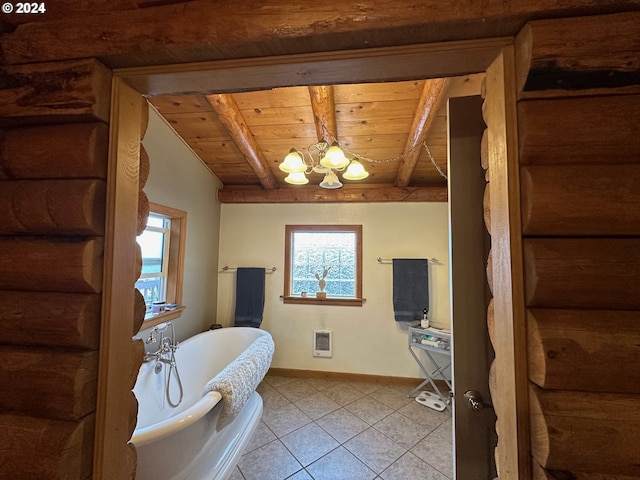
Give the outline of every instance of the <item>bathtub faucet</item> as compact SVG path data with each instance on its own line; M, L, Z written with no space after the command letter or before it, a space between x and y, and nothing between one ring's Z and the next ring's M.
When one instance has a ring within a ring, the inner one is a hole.
M154 352L145 353L143 360L145 362L151 361L153 360L168 364L172 364L174 361L174 354L179 345L175 340L175 334L172 322L160 324L153 328L145 342L147 344L159 343L158 349ZM165 332L170 328L171 326L171 336L165 336Z

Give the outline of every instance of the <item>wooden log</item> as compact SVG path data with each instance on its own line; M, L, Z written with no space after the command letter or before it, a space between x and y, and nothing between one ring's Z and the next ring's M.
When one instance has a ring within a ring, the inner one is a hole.
M127 480L134 480L135 478L137 466L137 452L135 447L132 443L128 443L126 452L126 460L127 466L126 470L131 473Z
M493 360L490 367L489 374L489 378L488 382L490 393L491 391L492 404L497 416L499 417L501 409L499 390L500 392L499 380L497 376L497 365L496 360Z
M640 163L632 165L588 165L526 166L521 169L521 199L523 234L534 236L620 236L640 235Z
M98 356L96 351L85 352L47 348L12 347L0 346L0 385L10 386L0 398L0 411L8 411L19 412L26 415L44 417L60 420L77 420L95 411L97 382Z
M140 190L138 197L138 206L137 221L136 236L141 235L144 231L146 227L150 211L150 207L148 197L144 191Z
M370 43L374 45L432 43L465 39L515 36L528 19L544 17L563 17L610 11L612 7L588 0L574 0L570 3L544 2L537 0L521 0L516 8L502 3L468 3L461 9L459 5L437 2L417 3L413 0L398 0L390 3L373 5L384 8L358 7L340 2L309 3L292 15L291 4L276 2L265 5L259 2L221 3L212 12L210 2L205 0L185 1L179 8L164 1L156 0L147 8L110 12L97 10L84 15L65 17L52 21L30 22L3 36L0 46L7 63L30 63L69 58L109 57L110 64L116 67L201 61L213 58L243 58L359 48ZM207 29L194 31L193 25L209 25ZM170 20L173 26L168 30L164 24ZM445 56L441 61L447 66L449 58Z
M218 200L222 203L324 203L349 202L400 202L404 201L411 202L446 202L448 197L447 186L395 187L391 186L383 187L379 186L375 187L354 185L344 185L341 189L330 190L319 187L306 186L302 189L285 187L272 190L265 190L261 188L226 186L218 191Z
M405 187L409 185L414 169L422 151L422 144L431 127L439 109L445 100L448 86L448 78L426 80L420 98L404 150L404 156L400 163L394 185L398 187Z
M640 477L632 477L624 475L600 474L595 473L575 472L552 470L547 470L534 461L533 464L533 480L612 480L638 480Z
M139 188L142 190L146 184L149 176L150 170L150 160L147 152L142 143L140 143L140 159L139 182Z
M150 109L148 100L144 97L140 98L142 104L141 111L141 116L140 137L140 141L142 141L148 128L149 118L149 109Z
M97 349L99 341L101 306L101 294L75 294L40 292L0 291L0 344L72 347L86 349Z
M132 337L138 334L143 323L144 323L146 311L146 306L144 298L141 292L137 289L135 289L134 315L133 320L133 326Z
M106 185L103 180L16 180L2 182L0 189L0 235L24 234L41 235L72 236L76 235L95 236L104 234Z
M97 123L54 125L10 129L0 131L0 179L18 178L23 179L58 178L95 178L106 179L108 152L108 124Z
M49 237L45 238L23 237L0 237L0 289L7 290L45 291L83 293L100 293L102 286L103 256L103 238L59 238Z
M491 294L493 295L494 284L493 271L493 257L492 250L490 250L487 257L486 273L487 279L488 288L489 288Z
M41 124L46 123L65 123L100 120L108 122L109 117L111 86L111 71L96 59L90 59L29 65L9 66L1 69L0 74L3 78L3 83L0 89L0 127Z
M490 183L487 182L485 188L483 198L483 216L485 227L490 236L491 234L491 219L490 196Z
M640 109L640 95L622 95L556 99L550 100L531 100L518 102L518 122L520 158L521 164L610 164L637 163L640 156L640 138L637 125L637 113Z
M579 95L607 92L623 93L630 91L638 91L640 83L640 42L637 35L640 16L639 12L626 12L608 15L533 21L526 25L516 37L517 83L519 98Z
M640 238L609 238L570 239L530 238L523 241L525 266L525 299L527 307L560 308L582 308L612 310L640 310Z
M489 167L489 156L488 137L489 137L488 133L488 129L484 129L481 140L481 165L484 170L487 170Z
M529 379L540 387L552 389L632 393L640 393L640 346L637 341L640 336L640 311L573 310L531 309L527 313Z
M94 427L94 416L88 416L77 422L57 421L10 414L0 414L0 429L3 433L0 437L0 464L2 468L0 476L3 480L18 479L83 480L91 476Z
M308 89L313 113L316 132L318 140L323 140L332 146L333 140L338 138L338 132L336 118L336 110L333 86L309 86Z
M491 298L488 305L487 310L487 327L490 341L495 352L497 343L495 336L495 317L494 300L495 299Z
M227 94L213 94L205 97L217 114L219 119L254 172L264 189L275 189L278 185L277 180L271 169L267 160L245 121L237 105L231 96Z
M555 470L580 471L593 473L636 476L640 476L640 464L638 460L638 445L640 441L640 396L636 395L563 391L548 391L532 385L530 389L531 452L536 461L545 468Z
M131 439L135 429L137 423L138 409L138 402L133 391L129 391L127 399L128 417L128 428L126 434L127 439Z

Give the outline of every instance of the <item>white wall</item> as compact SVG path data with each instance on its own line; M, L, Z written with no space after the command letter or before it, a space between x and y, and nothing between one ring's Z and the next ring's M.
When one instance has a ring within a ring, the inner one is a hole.
M254 205L222 204L221 213L220 248L219 258L220 266L276 267L278 271L266 277L266 300L262 327L273 335L277 347L271 367L282 368L418 378L423 375L407 349L407 333L394 321L392 303L392 264L378 264L377 258L437 258L441 264L430 265L430 318L434 325L448 328L450 315L448 248L448 216L446 203L378 203L374 204L306 204ZM367 299L362 307L349 307L283 304L284 232L285 224L363 224L363 296ZM235 273L219 273L217 320L225 326L232 325L235 305ZM313 329L332 328L334 335L333 358L313 358L312 353Z
M143 140L143 144L150 158L150 174L144 190L150 201L187 212L187 226L183 294L183 304L187 307L180 318L173 321L178 339L182 340L206 329L215 321L218 285L218 262L220 219L220 205L217 199L217 192L221 185L219 181L177 136L157 113L154 109L150 108L149 126Z

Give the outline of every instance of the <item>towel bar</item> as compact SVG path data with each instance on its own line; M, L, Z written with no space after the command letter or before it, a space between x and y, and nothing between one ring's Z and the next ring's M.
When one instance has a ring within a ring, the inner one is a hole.
M225 266L221 268L220 272L228 272L234 270L235 270L239 267L233 267ZM277 270L276 267L266 268L265 266L265 273L268 274L273 273Z
M384 259L380 257L377 257L377 262L380 264L392 264L394 260L390 259ZM432 259L427 259L429 263L437 264L441 263L435 258L430 258Z

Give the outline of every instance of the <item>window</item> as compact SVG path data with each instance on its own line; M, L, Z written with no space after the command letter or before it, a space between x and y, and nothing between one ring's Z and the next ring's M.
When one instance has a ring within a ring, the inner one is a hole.
M325 304L362 306L362 250L361 243L362 225L287 225L285 229L285 282L283 299L285 303ZM326 293L326 298L322 295L317 295L318 290Z
M147 311L146 319L159 318L163 321L179 317L183 308L181 304L185 238L186 230L186 212L152 203L150 207L150 212L145 230L137 239L141 248L143 264L141 275L135 285L144 297ZM177 307L162 314L153 315L152 308L153 302L164 302L168 304L178 305Z

